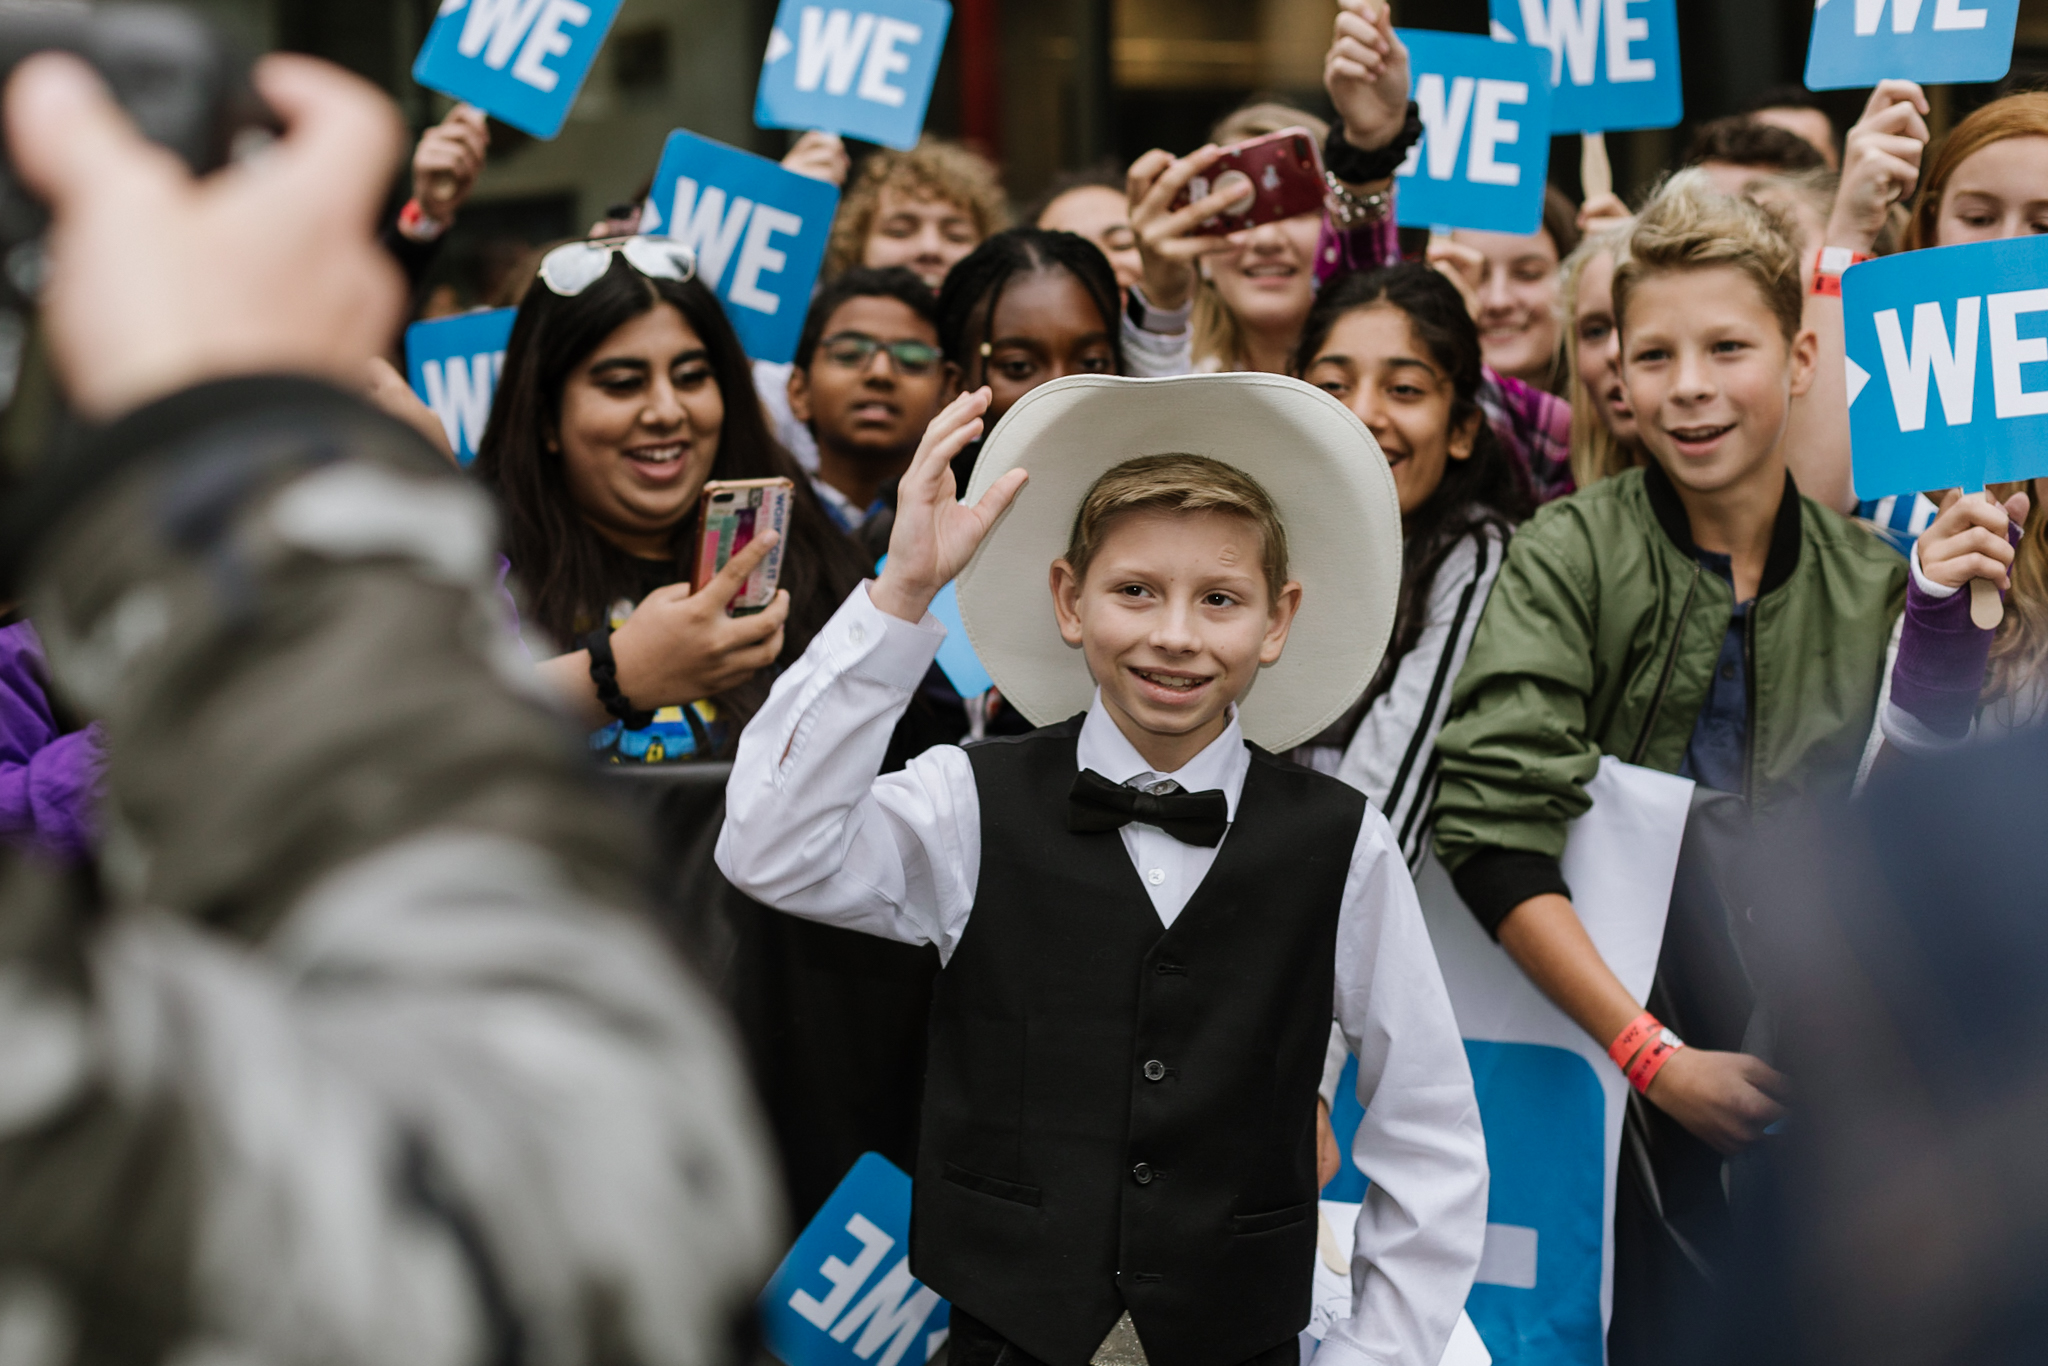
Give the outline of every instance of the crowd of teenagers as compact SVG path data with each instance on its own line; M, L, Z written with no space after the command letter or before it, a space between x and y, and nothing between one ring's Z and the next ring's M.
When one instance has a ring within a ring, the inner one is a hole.
M686 245L638 233L633 206L533 256L503 287L518 309L487 427L467 471L390 363L402 277L415 295L486 161L487 123L464 105L417 143L412 198L373 241L366 231L392 118L369 91L305 61L264 67L283 150L204 189L174 184L74 68L33 64L9 93L15 156L56 209L51 340L79 411L107 426L73 458L101 483L64 503L0 632L0 832L10 844L0 1005L35 1044L0 1067L0 1217L7 1246L66 1267L98 1360L148 1360L174 1342L347 1343L324 1360L699 1362L730 1348L735 1308L864 1151L915 1172L914 1271L949 1301L955 1366L1082 1365L1129 1331L1157 1366L1294 1366L1320 1189L1347 1160L1371 1180L1355 1228L1354 1313L1321 1343L1332 1366L1437 1366L1486 1242L1488 1165L1471 1076L1414 888L1434 858L1485 931L1634 1086L1614 1226L1613 1361L1691 1361L1738 1246L1730 1171L1797 1107L1759 1006L1667 969L1639 1000L1595 949L1559 862L1604 757L1684 776L1762 820L2034 723L2048 700L2048 563L2025 486L1858 503L1851 480L1841 273L1869 256L2048 231L2048 93L2006 94L1933 139L1923 90L1886 81L1844 137L1796 90L1699 128L1686 161L1633 203L1550 194L1535 234L1396 232L1396 171L1422 132L1387 9L1344 0L1324 67L1335 120L1267 101L1231 113L1202 148L1064 176L1014 216L994 165L940 138L852 162L836 137L805 134L784 163L844 191L793 364L752 362ZM717 902L732 949L680 972L651 929L643 849L603 788L629 767L717 763L731 773L702 830L717 866L678 894ZM1223 236L1203 231L1234 190L1175 205L1231 143L1296 126L1318 138L1332 182L1325 209ZM691 583L707 481L792 480L789 526ZM983 663L1014 686L962 691L939 657L954 582ZM253 215L272 225L246 260L195 267L194 243ZM1329 1121L1350 1058L1365 1119L1339 1155ZM772 550L781 588L756 614L727 607ZM124 246L137 194L161 200L157 246ZM1973 579L2006 595L1998 628L1972 623ZM101 923L77 899L153 911Z

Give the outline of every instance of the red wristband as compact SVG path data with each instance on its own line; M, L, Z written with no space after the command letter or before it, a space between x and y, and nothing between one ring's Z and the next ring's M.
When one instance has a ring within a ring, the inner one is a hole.
M1638 1093L1645 1094L1656 1076L1676 1053L1686 1046L1671 1030L1661 1028L1658 1037L1645 1048L1627 1072L1628 1080Z
M430 242L436 240L446 232L448 225L427 217L417 198L412 198L402 208L397 219L397 227L400 234L410 240L418 242Z
M1813 293L1820 296L1840 297L1842 292L1841 275L1853 266L1873 258L1841 247L1826 247L1817 252Z
M1657 1035L1664 1027L1649 1011L1644 1011L1619 1034L1608 1047L1608 1054L1618 1068L1626 1072L1630 1063L1645 1044Z

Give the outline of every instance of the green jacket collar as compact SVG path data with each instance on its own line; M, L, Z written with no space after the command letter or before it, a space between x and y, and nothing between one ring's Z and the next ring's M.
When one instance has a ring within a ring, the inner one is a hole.
M1758 594L1765 596L1788 581L1797 566L1802 543L1801 499L1794 480L1787 471L1784 491L1774 522L1771 541ZM1652 459L1644 465L1643 486L1653 515L1664 534L1687 559L1697 559L1699 552L1691 534L1689 517L1676 490L1659 463Z

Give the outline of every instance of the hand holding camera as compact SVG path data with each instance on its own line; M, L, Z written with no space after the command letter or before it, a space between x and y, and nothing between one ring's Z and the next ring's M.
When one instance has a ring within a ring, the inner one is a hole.
M290 372L324 377L352 387L389 339L404 303L401 276L373 239L373 224L402 145L402 128L389 100L368 83L321 62L292 56L267 57L254 71L255 85L285 126L281 139L259 155L199 180L176 155L144 139L92 69L75 57L49 53L22 62L5 90L9 149L23 182L51 208L48 286L41 300L49 344L71 401L88 418L104 421L201 381L243 374Z

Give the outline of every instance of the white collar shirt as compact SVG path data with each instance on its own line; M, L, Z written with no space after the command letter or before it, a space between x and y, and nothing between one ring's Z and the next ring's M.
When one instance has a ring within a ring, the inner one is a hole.
M1179 770L1160 773L1148 764L1106 711L1098 688L1077 740L1077 770L1092 770L1112 782L1148 791L1170 781L1187 793L1222 790L1230 818L1234 822L1250 760L1234 705L1225 731ZM1121 829L1124 846L1163 925L1171 927L1215 862L1222 846L1206 847L1184 842L1156 826L1133 821Z

